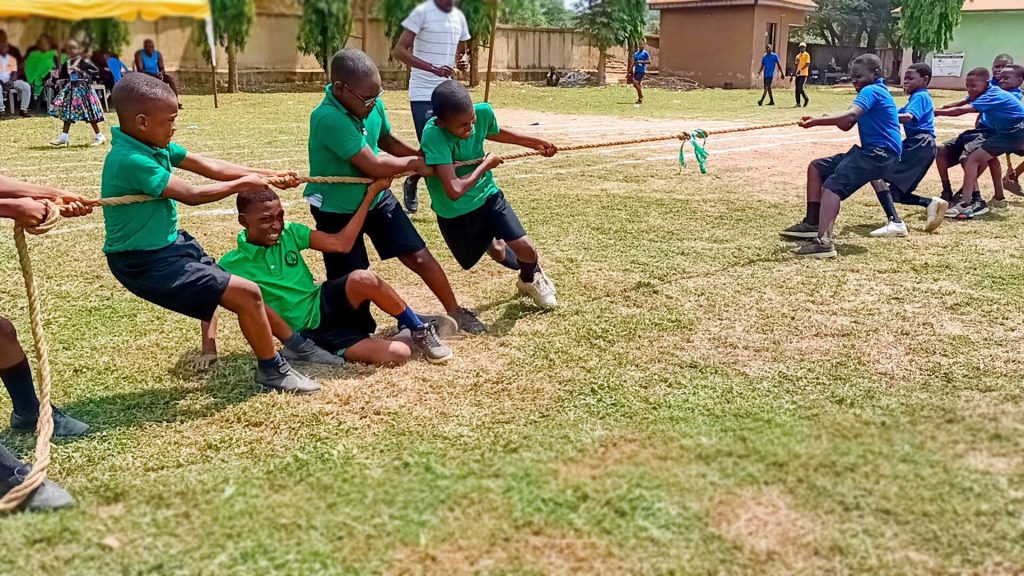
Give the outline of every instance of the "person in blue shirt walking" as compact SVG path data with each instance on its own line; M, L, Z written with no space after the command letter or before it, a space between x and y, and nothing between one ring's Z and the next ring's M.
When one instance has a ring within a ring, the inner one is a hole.
M1003 154L1024 152L1024 104L1016 95L990 83L989 69L975 68L967 75L966 84L968 96L966 105L936 110L936 116L954 117L972 113L984 114L985 129L976 135L963 163L964 175L962 200L948 211L947 216L960 219L969 219L988 212L988 206L982 198L978 184L978 176L991 161ZM968 201L968 191L971 195Z
M923 63L915 63L905 72L903 84L904 90L910 97L907 105L899 109L899 120L905 132L900 162L887 178L873 181L872 185L887 217L886 225L870 233L871 237L907 236L909 232L906 225L896 212L894 203L927 208L925 231L932 232L941 225L949 202L939 198L917 196L914 192L934 163L936 147L934 106L928 89L932 76L931 67Z
M846 132L857 125L861 144L850 149L847 153L812 161L808 168L806 215L801 222L784 230L781 234L786 237L813 240L795 251L797 256L817 258L836 257L833 227L840 210L840 203L869 182L887 179L898 163L902 150L901 133L896 104L885 84L881 60L874 54L865 54L855 59L850 67L853 83L858 93L851 107L842 114L819 118L803 117L800 122L800 127L835 126Z
M143 49L136 52L134 59L134 63L135 71L144 73L148 75L159 79L168 85L177 97L179 93L178 87L174 77L165 71L164 61L161 53L155 50L154 40L146 39L143 45ZM182 110L183 106L179 99L178 108Z
M764 81L764 89L758 105L762 106L766 96L769 98L768 106L773 106L775 105L772 87L775 70L778 69L781 79L785 81L785 73L781 65L779 56L774 51L772 45L766 45L765 54L761 60L761 65L758 74L759 78L763 73Z
M643 82L647 71L647 67L651 62L651 57L644 43L640 43L637 51L633 54L632 83L636 90L638 95L637 105L642 104L644 99L643 90Z

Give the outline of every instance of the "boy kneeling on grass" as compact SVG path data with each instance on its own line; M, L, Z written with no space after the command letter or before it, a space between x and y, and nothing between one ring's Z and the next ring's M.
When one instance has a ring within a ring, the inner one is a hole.
M981 130L965 132L962 136L970 134L970 138L964 138L962 152L967 155L963 163L964 174L963 187L964 194L960 202L949 209L946 216L962 219L969 219L988 212L988 206L982 198L978 183L979 175L996 160L993 175L997 181L995 170L999 167L997 158L1003 154L1024 152L1024 105L1018 96L990 83L989 72L986 68L975 68L969 72L966 81L968 96L965 104L953 107L944 107L935 111L936 116L954 117L976 112L983 115ZM960 148L954 147L946 151L951 154L961 152Z
M0 176L0 219L12 219L19 225L27 227L38 225L46 219L49 209L58 209L63 217L74 217L89 214L92 210L84 197L52 188L33 185ZM13 409L10 420L12 431L31 432L36 428L40 404L34 388L31 369L27 358L20 344L14 324L0 315L0 376L11 398ZM46 480L26 500L22 507L26 510L45 510L61 508L72 505L74 501L68 493L50 480ZM0 443L0 497L21 484L31 471L31 466L21 462ZM54 437L80 436L88 432L89 426L66 415L54 406L53 411ZM56 204L46 204L47 200Z
M424 129L421 144L427 166L434 169L436 175L426 177L432 205L442 236L459 264L466 270L471 269L485 253L498 263L519 272L516 285L519 292L530 297L542 308L554 308L557 304L555 287L539 266L537 252L512 208L495 182L491 170L502 163L501 158L493 154L485 155L484 144L486 140L517 145L541 151L546 158L557 154L557 148L546 141L516 133L499 127L493 110L487 102L474 105L466 88L456 81L450 79L435 88L431 100L434 116ZM475 166L454 167L456 162L477 159L485 157L483 162Z
M112 97L121 127L112 129L114 139L103 168L101 196L111 198L140 194L152 197L152 201L104 208L105 242L103 249L113 276L134 295L167 309L203 321L211 321L219 305L237 314L242 332L259 361L255 381L263 390L305 394L320 390L320 385L292 368L274 347L274 335L258 285L220 269L191 235L178 228L177 201L196 206L214 202L238 193L269 190L264 175L284 178L286 188L299 185L295 174L259 170L192 154L171 141L179 108L173 91L161 80L139 73L128 74L113 90ZM293 339L284 342L295 358L311 361L332 356L309 341ZM197 187L171 174L175 166L220 182Z
M799 256L817 258L836 257L833 228L840 209L840 203L869 182L886 179L899 162L902 148L900 127L896 104L885 84L881 61L876 55L866 54L855 59L851 66L851 75L858 94L850 108L844 114L816 119L805 117L800 121L800 127L835 126L846 132L858 125L861 145L852 147L847 153L812 161L808 168L806 217L800 222L781 232L784 237L813 239L794 252Z
M242 193L237 198L238 220L244 229L238 235L238 247L224 256L219 263L226 271L255 282L260 288L270 310L271 324L284 323L275 332L296 332L342 360L387 365L402 365L412 357L410 345L432 363L444 363L453 357L452 351L439 339L434 323L425 323L399 296L391 286L369 271L357 269L317 286L301 252L309 248L326 254L346 253L352 249L362 231L370 205L380 192L390 189L391 180L378 180L367 188L363 201L343 229L333 234L313 230L302 224L285 221L285 211L277 194L271 190ZM404 329L395 340L372 338L377 326L369 309L370 301L395 318ZM204 324L204 347L215 342L215 324ZM454 320L447 319L451 333L458 330Z

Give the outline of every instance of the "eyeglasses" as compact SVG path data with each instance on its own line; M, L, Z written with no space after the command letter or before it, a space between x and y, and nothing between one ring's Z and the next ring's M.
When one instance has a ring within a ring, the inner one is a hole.
M379 93L371 98L367 98L359 94L352 89L346 84L343 84L343 88L350 92L360 100L362 100L363 104L365 108L372 108L380 97L385 93L383 87L379 92Z

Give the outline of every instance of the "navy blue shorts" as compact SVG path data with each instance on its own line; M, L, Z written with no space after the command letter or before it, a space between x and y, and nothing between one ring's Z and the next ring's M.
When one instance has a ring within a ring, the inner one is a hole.
M385 192L379 204L368 212L362 233L358 237L351 251L347 253L324 253L324 260L328 279L340 278L355 270L369 269L370 263L363 235L369 236L381 260L385 260L418 252L427 246L390 190ZM352 218L353 214L326 212L314 207L310 207L317 230L332 234L341 231Z
M427 123L433 116L432 102L428 101L411 101L410 104L417 140L421 140L423 131Z
M968 155L980 148L984 142L989 130L985 129L971 129L962 133L952 140L945 142L942 149L948 164L957 164L965 160Z
M904 193L913 193L930 169L935 159L936 141L934 134L923 133L908 138L903 141L903 149L899 163L885 180L896 191Z
M199 243L187 232L180 230L174 243L162 249L115 252L106 254L108 265L115 278L130 292L147 301L169 310L203 321L211 320L226 291L231 275L217 265L214 259L207 255Z
M854 145L847 153L815 160L811 163L819 172L824 180L823 187L837 194L844 201L859 189L874 180L886 180L899 161L898 154L882 148L865 149Z
M634 82L643 82L645 78L646 72L635 72L634 70L633 77Z
M482 206L471 212L451 219L437 217L439 229L452 254L463 269L468 270L474 266L486 252L495 239L510 241L525 237L526 233L516 214L501 191L487 198Z
M984 151L994 157L1006 154L1024 154L1024 125L1008 131L988 132L984 137L980 147Z
M321 285L320 312L320 324L316 328L301 330L302 335L313 340L318 346L332 353L343 355L345 350L370 337L376 330L376 323L370 312L370 302L366 301L357 307L353 307L348 298L346 290L348 275L327 281Z

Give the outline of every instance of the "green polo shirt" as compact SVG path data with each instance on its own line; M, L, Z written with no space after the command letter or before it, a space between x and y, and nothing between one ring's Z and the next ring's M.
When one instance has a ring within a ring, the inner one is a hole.
M487 137L498 134L500 130L492 107L486 103L475 104L476 121L469 139L461 139L436 124L436 119L429 120L423 132L421 140L421 147L425 155L425 162L428 166L452 164L459 161L478 159L485 156L484 143ZM488 197L499 192L492 174L490 170L481 177L473 188L454 202L446 194L443 185L438 177L426 177L432 208L439 217L450 219L466 214L482 206ZM472 173L476 166L464 166L456 169L456 175L462 177Z
M265 303L278 313L294 330L313 329L320 325L320 310L321 288L316 283L301 253L310 247L310 228L302 224L289 222L285 225L277 244L267 247L247 243L246 231L242 230L237 237L237 248L224 255L219 262L220 266L228 272L256 283L261 289Z
M102 174L101 197L106 198L143 194L160 200L104 208L103 213L106 236L103 252L109 253L133 250L151 250L163 248L174 243L178 232L178 218L175 200L161 198L172 173L172 168L177 166L185 159L187 152L184 148L172 142L165 148L158 148L145 144L114 127L112 131L112 145L104 163Z
M378 144L381 136L390 134L391 130L382 99L378 99L373 110L365 120L361 120L349 113L333 95L329 84L323 101L311 114L308 147L310 176L344 176L367 177L349 161L367 145L375 155L379 153ZM351 214L357 211L366 193L367 184L334 184L308 183L305 189L304 196L318 196L322 198L321 210L328 212ZM373 201L371 208L376 207L385 193L381 192Z

